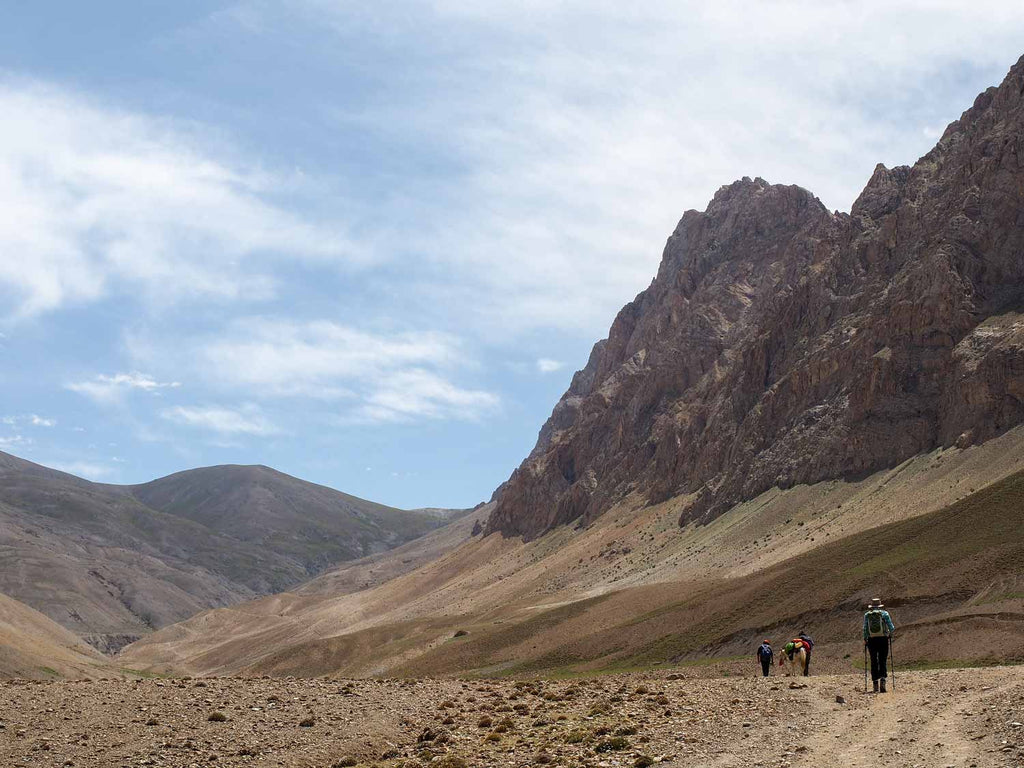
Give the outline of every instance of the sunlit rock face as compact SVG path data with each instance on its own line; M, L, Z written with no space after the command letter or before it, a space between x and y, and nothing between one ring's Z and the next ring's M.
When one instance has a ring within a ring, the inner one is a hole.
M486 531L531 538L568 521L592 519L630 494L647 503L692 493L680 521L705 521L771 487L864 475L936 447L979 443L1024 420L1024 248L1024 58L997 88L987 89L916 165L888 169L880 164L848 214L829 212L808 190L747 178L720 189L704 212L687 211L669 239L655 280L621 311L543 427L536 447L504 486Z

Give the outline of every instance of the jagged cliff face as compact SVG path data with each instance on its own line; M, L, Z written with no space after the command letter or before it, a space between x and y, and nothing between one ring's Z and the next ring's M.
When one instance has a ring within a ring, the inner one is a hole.
M1024 420L1024 236L1024 57L998 88L987 89L914 167L877 168L849 214L831 213L808 191L745 178L719 190L705 212L687 211L669 240L655 281L617 316L606 340L599 342L542 429L537 446L503 488L487 530L531 538L555 526L599 514L632 492L652 503L680 494L695 494L680 521L706 520L767 489L873 472L935 447L979 443Z

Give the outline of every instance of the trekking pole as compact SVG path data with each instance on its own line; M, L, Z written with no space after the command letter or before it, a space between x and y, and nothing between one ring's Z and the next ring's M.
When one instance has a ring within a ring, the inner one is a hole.
M894 636L891 636L889 644L890 666L892 674L892 685L894 691L895 689L895 668L893 648L894 644Z

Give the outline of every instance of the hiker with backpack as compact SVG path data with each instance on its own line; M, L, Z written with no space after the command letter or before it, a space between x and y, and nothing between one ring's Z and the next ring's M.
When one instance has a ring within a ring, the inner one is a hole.
M761 665L764 678L768 677L772 663L773 657L773 650L768 639L765 639L759 647L757 651L757 657Z
M890 641L894 634L895 629L889 613L884 610L884 606L879 598L875 598L867 605L868 609L864 615L863 628L863 637L866 648L870 656L870 666L874 692L886 693L887 669L886 665L890 647Z

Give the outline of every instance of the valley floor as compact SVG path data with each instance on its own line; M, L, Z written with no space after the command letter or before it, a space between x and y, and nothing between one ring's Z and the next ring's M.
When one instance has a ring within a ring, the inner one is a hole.
M670 766L1020 766L1024 757L1024 666L900 673L891 694L864 694L862 677L847 674L806 678L694 678L684 670L608 676L589 680L416 680L240 679L41 682L11 681L0 683L0 766L69 767L244 765L319 768L353 765L420 767L563 765L610 768L663 763Z

